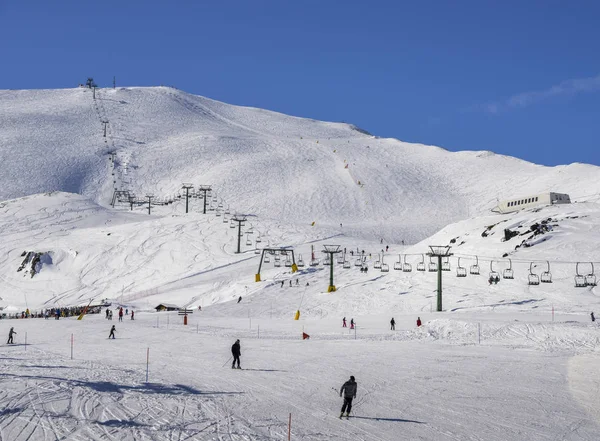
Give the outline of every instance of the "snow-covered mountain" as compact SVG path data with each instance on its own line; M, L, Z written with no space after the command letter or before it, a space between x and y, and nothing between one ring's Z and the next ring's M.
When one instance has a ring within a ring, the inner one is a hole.
M344 233L356 237L415 243L450 223L487 212L501 199L549 191L568 192L574 200L600 193L600 167L581 164L553 167L545 167L485 151L449 152L441 148L374 137L348 124L323 122L288 116L265 110L230 105L165 87L97 89L95 93L89 89L0 91L0 156L2 160L0 180L0 200L56 190L82 194L101 205L108 205L115 188L128 190L142 197L149 193L166 198L179 192L182 183L211 184L222 202L235 210L289 225L317 224L330 227L344 226ZM114 171L109 155L116 153Z

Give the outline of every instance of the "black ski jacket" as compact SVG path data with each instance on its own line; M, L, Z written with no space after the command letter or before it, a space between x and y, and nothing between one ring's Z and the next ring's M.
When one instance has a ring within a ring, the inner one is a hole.
M241 351L240 344L236 342L236 343L233 344L231 349L233 355L238 357L241 356Z
M345 398L354 398L356 397L357 387L357 382L349 380L348 379L343 385L340 391L340 397L343 394Z

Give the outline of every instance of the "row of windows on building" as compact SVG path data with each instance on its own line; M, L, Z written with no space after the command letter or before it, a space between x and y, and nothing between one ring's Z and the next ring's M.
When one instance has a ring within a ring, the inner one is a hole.
M533 197L531 198L525 199L517 201L512 201L508 203L508 205L509 207L526 204L536 202L538 201L538 197Z

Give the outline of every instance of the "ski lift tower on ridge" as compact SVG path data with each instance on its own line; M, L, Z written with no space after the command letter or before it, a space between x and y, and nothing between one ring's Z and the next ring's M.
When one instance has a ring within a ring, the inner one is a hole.
M330 282L328 288L328 292L335 292L336 288L333 280L334 254L341 252L340 245L323 245L324 249L323 252L329 254L330 268Z
M437 311L440 312L442 311L442 258L447 258L454 254L450 253L451 246L429 246L430 250L430 253L426 253L431 257L437 257L438 261L437 266L437 279L438 283L437 292Z
M238 232L237 249L236 253L239 254L241 253L241 247L240 249L241 242L241 238L243 234L241 228L243 224L247 219L245 215L241 215L237 214L230 220L233 222L237 222L238 224Z

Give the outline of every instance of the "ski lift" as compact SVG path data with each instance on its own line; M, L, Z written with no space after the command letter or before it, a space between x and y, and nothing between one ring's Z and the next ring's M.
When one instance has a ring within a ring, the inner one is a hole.
M450 264L449 257L445 257L445 260L442 261L442 271L450 271L451 269Z
M262 241L260 236L261 235L257 236L256 240L254 240L258 243L261 243Z
M493 269L493 260L491 260L490 263L490 271L489 276L490 284L492 283L496 283L499 281L500 277L498 272L494 270Z
M304 267L305 265L304 261L301 254L299 254L299 258L297 264L298 267ZM257 240L258 242L258 239Z
M406 263L406 255L404 255L403 260L404 262L402 267L402 271L405 272L412 272L412 268L411 264Z
M424 256L422 253L422 261L417 264L417 271L421 271L424 272L425 270Z
M576 267L575 286L576 287L585 287L587 286L586 277L580 274L578 270L579 262L577 262Z
M401 256L399 253L399 259L396 263L395 261L393 266L394 270L402 270Z
M230 223L230 228L232 228L232 229L236 228L235 221L234 223L233 218Z
M215 194L212 200L212 202L218 202L218 198L217 198L216 194Z
M360 257L355 260L355 264L353 264L357 267L362 267L362 258Z
M430 261L428 265L428 271L431 272L437 272L438 267L436 262L433 260L433 256L428 256L430 257Z
M284 267L290 267L292 266L292 262L290 258L288 257L285 261L284 265L286 266Z
M260 250L257 248L255 248L255 254L260 254Z
M376 269L381 269L381 263L380 256L378 253L377 261L374 262L373 267Z
M325 259L324 258L323 265L329 266L331 264L329 256L329 253Z
M218 217L222 216L221 215L221 211L217 208L215 215Z
M597 286L597 281L596 277L594 273L594 267L593 262L590 262L591 268L592 268L592 272L586 276L586 284L589 286Z
M530 268L528 278L528 284L531 285L538 285L540 284L540 280L537 274L533 273L532 269L533 267L533 262L530 263Z
M348 269L351 268L351 265L349 261L347 260L346 259L343 263L343 267L344 269Z
M460 256L458 259L458 265L456 271L457 278L458 277L466 277L467 275L467 271L465 267L460 266Z
M503 273L503 278L506 279L514 279L514 273L512 267L512 263L511 259L507 259L509 260L509 268L504 270Z
M476 263L470 267L470 274L475 275L479 275L480 273L480 268L478 264L478 258L476 255Z
M281 267L281 260L277 259L278 256L277 255L274 262L274 266L277 267Z
M337 259L337 263L339 264L343 264L345 260L345 255L341 253L339 253Z
M319 265L319 263L320 263L318 259L311 259L310 263L308 264L312 267L315 267Z
M225 214L223 217L223 223L225 223L229 222L229 220L227 216Z
M274 260L276 261L280 261L280 257L278 253L276 251L275 254Z
M263 262L266 263L270 263L270 257L267 253L264 257Z
M225 214L229 215L230 213L230 211L229 206L228 206L225 211Z
M249 234L247 234L247 238L246 243L247 246L251 246L252 244L252 242L250 238Z
M549 261L547 261L547 271L542 272L541 277L541 282L544 283L552 283L552 275L550 271L550 268Z
M383 262L384 256L382 252L381 258L382 262L381 263L381 272L389 272L389 265Z

